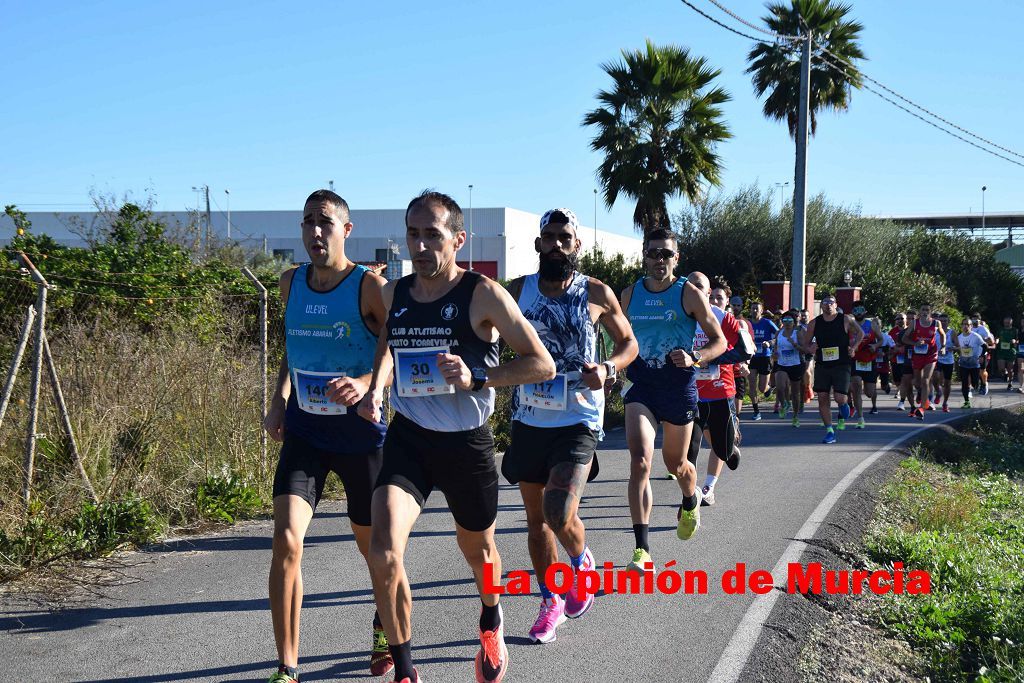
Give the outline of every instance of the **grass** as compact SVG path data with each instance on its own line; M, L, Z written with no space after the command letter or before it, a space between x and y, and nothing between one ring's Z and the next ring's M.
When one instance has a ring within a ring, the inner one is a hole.
M1024 471L1024 415L998 410L971 421L961 434L934 439L915 448L897 470L892 482L886 486L866 543L870 559L883 567L902 560L908 569L924 569L932 575L932 594L921 596L888 596L881 602L880 621L887 630L907 640L923 657L933 681L1024 681L1024 489L1019 478Z

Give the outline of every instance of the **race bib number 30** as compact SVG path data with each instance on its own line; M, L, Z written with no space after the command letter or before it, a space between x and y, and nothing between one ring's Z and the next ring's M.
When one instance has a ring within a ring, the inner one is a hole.
M542 382L520 385L520 400L525 405L548 410L565 410L567 406L567 379L565 374L557 374L554 379Z
M823 361L835 361L839 359L839 347L822 347L822 357Z
M339 415L344 414L348 411L345 406L331 401L327 398L327 384L330 380L345 376L345 372L317 372L293 369L293 383L297 404L302 411L313 414L324 415Z
M395 374L399 397L422 397L454 393L454 386L446 383L437 365L437 354L450 352L448 347L427 347L412 349L392 349L395 357Z

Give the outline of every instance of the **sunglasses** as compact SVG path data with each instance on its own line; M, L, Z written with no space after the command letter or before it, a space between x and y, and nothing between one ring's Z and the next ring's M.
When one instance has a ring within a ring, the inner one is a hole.
M782 323L786 323L792 324L795 322L793 318L789 317L786 317L782 318Z
M676 256L677 252L667 248L652 248L645 251L645 256L653 260L662 259L667 260Z
M830 299L825 299L827 300L822 300L821 303L823 306L826 305L836 305L836 300Z

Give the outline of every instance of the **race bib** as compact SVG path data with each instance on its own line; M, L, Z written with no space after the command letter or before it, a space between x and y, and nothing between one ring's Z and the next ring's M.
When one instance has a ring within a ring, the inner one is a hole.
M973 351L974 351L973 347L969 346L960 346L960 354L961 358L969 358L973 356Z
M1004 341L1000 343L1000 348L1003 350L1008 350L1012 347L1011 346L1010 342L1008 342Z
M565 410L567 406L567 379L565 374L557 374L554 379L546 381L522 385L520 387L520 401L525 405L547 410Z
M302 411L313 414L322 415L339 415L346 414L347 410L345 406L331 401L327 397L327 384L330 380L345 376L344 372L337 371L331 372L318 372L301 370L296 368L292 370L293 386L297 404Z
M797 352L793 350L783 350L781 353L781 359L784 365L791 365L795 364L798 360Z
M896 360L897 364L904 364L906 359L904 354L897 354L896 356Z
M420 397L454 393L454 386L447 383L441 375L436 359L437 354L450 352L448 346L441 346L411 349L392 349L395 357L395 373L399 397Z
M839 359L839 347L822 347L822 357L823 361L835 361Z
M927 355L929 350L929 346L927 342L917 342L914 347L914 353L920 355Z
M1019 344L1018 347L1018 353L1023 354L1024 354L1024 344Z
M872 364L870 361L866 362L856 361L855 364L855 369L858 371L868 372L872 370Z
M884 363L885 359L884 354L882 351L878 351L876 355L875 361L880 364Z
M695 374L696 380L712 381L720 379L720 365L716 364L708 367L697 367L695 370Z

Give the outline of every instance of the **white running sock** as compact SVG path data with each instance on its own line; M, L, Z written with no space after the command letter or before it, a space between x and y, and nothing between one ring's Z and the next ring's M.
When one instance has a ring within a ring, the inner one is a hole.
M713 489L717 481L718 477L711 475L706 475L705 486L709 487L709 489Z

